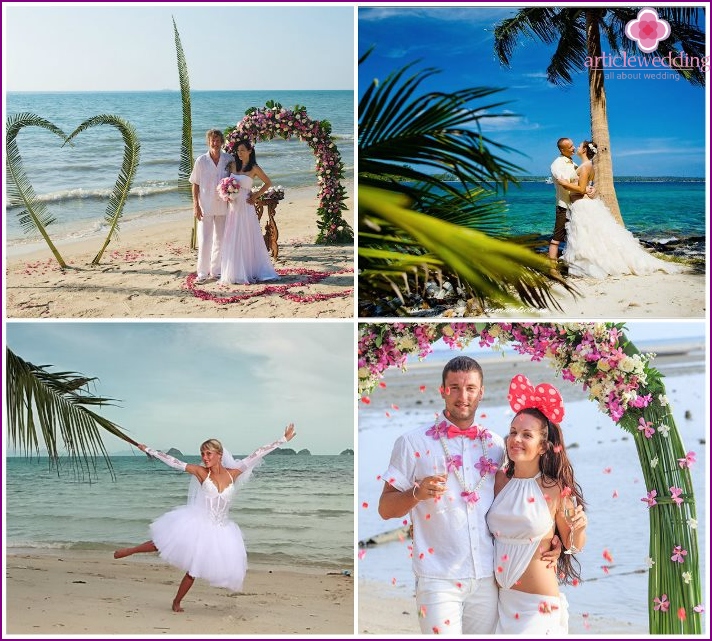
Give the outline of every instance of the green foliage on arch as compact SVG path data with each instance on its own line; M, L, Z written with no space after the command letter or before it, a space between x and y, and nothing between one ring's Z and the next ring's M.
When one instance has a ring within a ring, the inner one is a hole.
M405 369L409 357L416 355L423 360L432 350L432 343L441 339L453 348L465 349L473 340L497 350L509 345L518 353L527 355L534 361L547 360L563 379L583 386L600 410L631 435L636 446L648 494L640 500L648 505L650 532L649 557L655 562L650 569L648 593L649 629L650 634L700 634L702 609L696 510L690 468L694 461L694 453L685 451L668 402L660 372L651 366L653 354L642 354L626 337L623 324L604 323L371 323L359 325L358 366L359 393L364 397L373 390L387 368L394 367Z

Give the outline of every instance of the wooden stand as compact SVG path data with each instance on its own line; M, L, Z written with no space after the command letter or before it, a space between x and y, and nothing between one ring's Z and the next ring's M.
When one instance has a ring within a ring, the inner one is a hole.
M255 208L260 224L266 206L267 212L267 219L264 236L264 240L267 248L271 254L273 261L277 260L279 251L278 244L279 233L275 218L277 206L281 199L273 194L267 194L260 197L255 203Z

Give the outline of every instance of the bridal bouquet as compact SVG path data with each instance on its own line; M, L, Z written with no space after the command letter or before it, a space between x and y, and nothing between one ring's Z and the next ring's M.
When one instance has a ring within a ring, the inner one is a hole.
M235 177L224 177L219 183L217 187L218 194L222 200L227 201L235 200L240 189L240 183Z

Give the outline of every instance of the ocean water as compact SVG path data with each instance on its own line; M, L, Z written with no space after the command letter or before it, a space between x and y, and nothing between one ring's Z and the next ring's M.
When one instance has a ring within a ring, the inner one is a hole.
M595 403L585 400L567 400L564 428L569 456L586 500L589 519L586 550L577 556L581 563L583 582L577 587L564 588L570 605L571 626L594 634L607 634L611 624L618 631L630 626L632 632L647 630L648 620L647 608L648 576L644 560L648 555L649 525L646 506L640 500L646 493L635 444L628 434L599 412ZM398 529L407 518L383 521L376 512L383 483L378 477L387 467L391 449L396 437L418 425L428 424L439 407L425 402L409 406L389 387L372 392L370 405L359 407L359 436L358 541ZM705 419L707 388L704 370L705 354L696 353L677 363L665 380L666 392L674 410L675 420L686 450L696 451L697 461L692 470L698 522L698 541L704 603L709 527L707 450L708 428ZM414 585L407 540L396 540L367 548L357 567L360 579L377 582L394 595L413 601ZM486 416L479 421L494 432L501 433L511 419L511 410L492 401L480 407ZM402 375L411 379L416 394L423 373L416 370ZM563 389L565 399L581 397L572 390ZM383 411L392 401L398 406L398 410ZM612 564L603 557L605 549L614 557ZM610 566L607 574L602 566Z
M632 181L622 179L616 181L615 186L621 212L626 228L644 243L656 244L656 249L664 251L667 244L669 253L700 257L705 256L705 206L706 189L703 178L697 181L650 178ZM501 198L507 203L503 232L509 236L534 234L547 244L553 229L554 217L554 187L542 181L527 181L508 189Z
M170 509L186 502L190 477L137 452L137 456L111 457L116 480L99 464L99 472L91 483L75 479L70 468L63 467L60 475L48 470L47 459L6 458L6 533L8 550L26 548L111 550L147 540L151 521ZM353 496L354 456L277 455L267 457L248 482L240 488L233 502L230 515L242 530L250 562L344 569L353 567ZM185 456L184 461L200 464L200 458Z
M8 117L21 112L31 112L54 123L68 135L84 120L98 114L114 114L131 123L136 129L141 145L140 165L135 176L130 197L124 208L124 218L155 216L180 209L191 210L191 199L177 190L182 126L182 105L179 91L155 92L87 92L27 93L9 92L6 96L6 113ZM101 230L108 197L112 189L123 158L123 143L118 130L109 126L92 127L77 137L74 146L62 148L62 140L40 127L25 127L17 139L26 172L35 190L58 221L50 227L51 238L79 237ZM332 136L341 154L347 178L353 179L354 159L354 118L353 91L192 91L191 96L194 158L206 151L205 132L211 128L233 128L250 107L261 107L271 99L289 109L298 104L305 106L310 119L330 121ZM257 160L276 185L283 185L288 199L290 189L313 186L316 194L315 159L310 147L296 139L285 141L280 139L258 143L256 147ZM21 208L9 208L7 212L7 239L12 243L27 238L19 226L18 215Z

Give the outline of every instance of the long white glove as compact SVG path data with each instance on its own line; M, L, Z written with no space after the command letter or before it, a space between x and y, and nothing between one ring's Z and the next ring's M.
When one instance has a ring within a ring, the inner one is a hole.
M159 460L168 466L172 468L177 469L181 471L186 471L187 463L179 460L165 453L146 447L145 452L149 455Z
M237 468L242 472L253 467L261 459L270 452L276 449L281 445L287 442L286 436L282 436L281 438L271 444L260 447L251 454L237 462Z

